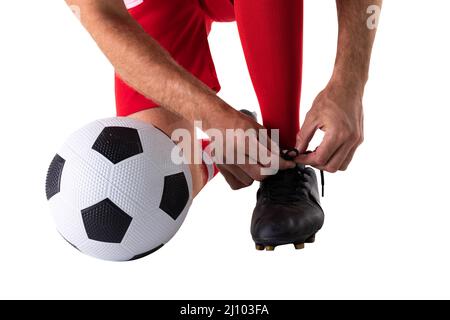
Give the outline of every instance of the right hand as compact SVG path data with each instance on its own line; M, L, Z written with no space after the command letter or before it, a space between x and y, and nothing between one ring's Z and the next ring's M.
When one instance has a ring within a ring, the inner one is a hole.
M279 170L287 169L295 167L294 161L287 161L280 157L280 151L278 145L271 141L268 136L265 141L263 136L259 134L261 129L266 129L249 116L231 108L227 112L220 117L216 117L212 116L211 122L215 124L215 127L221 131L224 138L223 155L222 160L213 155L217 167L233 190L236 190L250 186L255 181L262 181L268 176L267 172L274 174ZM243 143L242 139L235 135L231 143L226 139L227 129L240 129L247 133L249 129L257 134L245 136L245 149L238 145ZM244 163L237 161L240 157L245 159ZM234 155L234 159L229 159L226 155ZM256 153L251 150L258 150ZM234 162L229 161L234 160Z

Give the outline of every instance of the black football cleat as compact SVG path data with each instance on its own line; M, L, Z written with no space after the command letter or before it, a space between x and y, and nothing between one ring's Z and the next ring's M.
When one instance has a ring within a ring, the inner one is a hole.
M300 165L293 169L279 171L276 175L270 176L262 182L257 193L257 203L253 213L251 225L251 233L256 245L256 250L262 250L273 251L277 246L289 244L293 244L296 249L303 249L305 243L313 243L317 232L321 229L324 223L324 213L320 205L320 197L318 189L318 183L314 169Z

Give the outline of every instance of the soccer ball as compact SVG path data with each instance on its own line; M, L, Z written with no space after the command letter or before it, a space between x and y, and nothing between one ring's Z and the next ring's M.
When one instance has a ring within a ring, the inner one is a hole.
M59 232L65 240L81 252L103 260L122 261L135 260L148 255L159 249L175 235L185 218L192 201L192 179L188 165L174 163L171 159L171 154L177 146L160 130L146 123L128 118L112 118L96 121L79 130L71 136L54 158L49 167L46 183L46 194Z

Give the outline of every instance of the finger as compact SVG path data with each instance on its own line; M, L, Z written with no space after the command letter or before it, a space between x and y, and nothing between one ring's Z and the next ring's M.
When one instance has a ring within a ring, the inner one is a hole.
M343 145L338 149L337 149L323 169L328 172L333 173L337 172L341 167L343 163L346 159L349 153L353 148L354 144L348 144L348 143Z
M308 165L312 165L316 156L316 152L318 151L313 151L315 152L312 152L301 154L294 159L295 162L299 164Z
M349 153L339 169L341 171L346 171L348 168L351 162L352 161L357 149L358 149L358 146L355 146Z
M250 133L245 135L235 136L233 143L226 145L227 150L225 155L227 159L229 164L238 164L240 165L248 163L251 164L259 164L263 166L267 164L259 158L265 155L269 156L270 154L267 150L258 140L257 134ZM232 155L232 158L229 156Z
M253 182L254 180L249 176L241 169L236 165L229 165L225 166L220 166L221 168L220 169L225 178L232 188L235 190L243 188L250 186Z
M262 171L263 167L258 165L244 164L242 165L240 165L240 167L252 180L261 181L265 179L267 177L263 175L262 176Z
M238 164L239 169L240 169L249 176L253 180L260 181L264 180L267 176L263 176L262 172L265 167L259 164L251 164L249 161L248 156L244 164Z
M237 179L232 174L227 171L220 170L220 171L222 175L225 179L228 184L231 188L233 190L237 190L241 189L245 187L242 183L242 182Z
M227 170L225 168L223 165L216 165L219 171L225 179L226 181L233 190L237 190L243 187L241 182L233 175Z
M292 169L296 167L296 163L294 161L286 160L280 157L279 158L279 169L282 170Z
M246 187L250 185L251 183L248 182L247 184L244 183L233 174L230 172L226 170L220 170L221 173L225 179L227 183L228 183L232 190L238 190Z
M258 133L257 139L259 143L263 145L268 151L267 150L268 155L270 152L271 154L280 155L280 152L279 141L275 141L268 133L269 133L267 129L263 128L263 130L259 130Z
M268 168L280 169L283 170L293 168L296 166L295 162L286 160L280 157L280 151L278 145L266 135L264 136L260 136L258 140L250 139L249 144L252 143L256 144L257 148L252 151L248 150L248 155L249 159L253 160L253 163L257 163L262 166Z
M357 150L364 140L364 134L362 134L357 144L353 146L346 158L342 164L339 170L342 171L346 171L348 168ZM364 123L362 123L362 128L361 132L364 132Z
M302 153L306 152L309 144L318 128L315 118L309 114L306 117L304 122L297 136L297 140L296 149L301 153Z
M295 160L295 162L301 163L305 165L310 165L319 169L324 168L329 161L333 154L340 148L343 143L337 142L336 136L332 132L328 132L324 137L323 141L315 151L310 153L304 154L299 155Z
M270 160L272 156L273 152L269 148L276 149L271 146L272 142L268 136L263 134L260 138L256 136L253 136L248 139L247 140L245 154L249 161L252 161L248 163L258 164L267 168L270 164Z
M299 155L299 151L298 153L297 149L289 151L287 150L285 151L288 157L293 158L297 157Z
M274 175L281 170L285 170L295 168L297 164L292 161L287 164L283 164L272 162L270 166L263 166L252 164L245 164L239 165L247 175L251 177L252 179L260 182L264 180L268 177ZM286 162L283 159L279 158L278 161Z

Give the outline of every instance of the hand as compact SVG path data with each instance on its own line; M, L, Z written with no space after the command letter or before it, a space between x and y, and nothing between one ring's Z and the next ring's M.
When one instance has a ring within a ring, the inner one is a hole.
M215 124L225 137L226 135L226 129L240 129L245 132L250 129L255 130L256 134L243 137L235 136L231 143L225 139L222 158L217 158L217 155L212 156L216 163L217 167L233 190L244 188L250 186L255 180L261 181L268 176L263 174L265 169L273 174L279 170L295 167L295 162L291 161L287 161L281 158L278 146L272 144L271 140L267 136L267 143L262 143L260 134L258 135L260 129L266 129L250 117L240 112L231 109L227 115L220 117L211 117L215 119ZM225 155L234 155L234 163L227 159ZM239 153L245 159L244 163L237 161ZM260 150L264 150L264 156L268 155L266 159L261 158ZM245 140L245 148L239 147L243 140ZM263 160L273 159L275 163ZM258 151L258 153L251 152L252 148ZM270 168L275 170L268 170Z
M303 125L297 137L297 143L296 147L299 151L300 155L295 159L296 162L315 167L318 169L334 173L338 171L345 171L348 167L358 147L363 141L363 123L362 90L354 90L338 83L331 81L328 85L318 96L315 100L311 109L307 114ZM319 147L314 152L308 152L307 148L317 129L319 129L325 132L323 140Z

